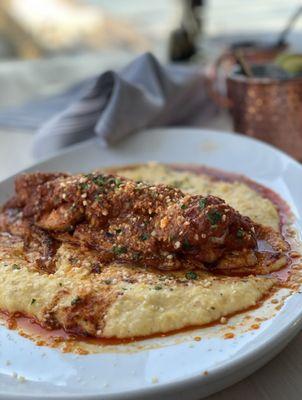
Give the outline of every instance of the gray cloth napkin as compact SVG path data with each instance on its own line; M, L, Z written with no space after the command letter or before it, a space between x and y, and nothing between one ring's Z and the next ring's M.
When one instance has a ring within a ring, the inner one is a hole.
M11 110L11 119L14 114L15 126L24 124L32 128L41 124L44 118L47 122L39 127L34 142L34 154L38 157L43 157L71 144L88 139L96 135L106 145L111 145L137 130L144 128L185 124L189 125L197 118L200 124L213 116L214 107L207 95L205 88L205 80L200 68L172 65L163 67L152 54L147 53L140 56L118 73L113 71L108 71L95 78L90 79L72 88L65 93L45 100L29 104L17 111ZM0 125L6 121L11 121L9 112L0 114Z

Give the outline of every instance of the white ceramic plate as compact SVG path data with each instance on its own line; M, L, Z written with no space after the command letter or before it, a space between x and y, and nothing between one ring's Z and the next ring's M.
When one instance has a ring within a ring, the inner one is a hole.
M103 354L80 356L62 353L58 350L37 346L32 342L0 326L0 399L104 399L108 400L127 399L199 399L238 381L261 366L281 350L298 331L302 324L302 298L300 294L294 294L288 298L283 307L274 317L262 323L259 329L245 332L237 330L234 338L225 340L222 335L230 328L218 326L189 332L166 338L146 340L140 350L137 343L105 349ZM75 146L55 157L38 164L29 169L42 171L63 170L72 172L85 171L102 166L142 162L153 160L169 163L196 163L244 174L274 190L287 200L299 220L302 212L302 168L298 163L274 148L243 136L205 130L183 129L161 129L143 132L133 136L111 149L102 149L95 140ZM0 184L0 201L2 202L12 193L13 177ZM268 304L251 313L256 317L271 312ZM230 325L237 322L244 316L240 315L231 319ZM202 337L201 342L193 339L198 335ZM20 381L19 376L25 377L25 382Z

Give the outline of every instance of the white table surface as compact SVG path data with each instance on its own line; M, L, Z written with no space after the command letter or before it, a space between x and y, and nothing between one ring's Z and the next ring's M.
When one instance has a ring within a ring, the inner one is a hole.
M271 362L248 378L219 393L212 395L207 399L211 400L295 400L302 399L302 333L298 333L300 334L275 358ZM4 130L0 130L0 180L1 180L29 166L35 162L31 152L33 134L28 133ZM231 130L230 120L223 114L208 126L214 129L221 128Z

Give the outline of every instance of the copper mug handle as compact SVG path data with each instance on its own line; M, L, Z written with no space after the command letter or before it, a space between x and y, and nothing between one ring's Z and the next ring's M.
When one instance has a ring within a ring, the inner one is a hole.
M218 74L220 69L226 61L232 62L232 66L236 62L234 55L230 52L224 52L215 62L210 68L207 75L207 80L208 92L210 96L213 100L219 107L228 109L232 108L233 103L232 102L227 95L222 94L217 87L218 78Z

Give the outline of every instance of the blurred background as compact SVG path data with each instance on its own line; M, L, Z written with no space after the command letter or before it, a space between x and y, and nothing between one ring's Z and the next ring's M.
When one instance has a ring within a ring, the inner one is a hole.
M224 107L220 107L212 121L202 127L245 133L273 143L302 160L302 140L296 138L301 137L302 71L302 0L154 0L150 1L132 0L0 0L0 157L1 161L0 179L33 163L32 146L34 129L26 129L26 125L18 125L18 112L24 118L31 119L22 109L22 105L31 104L37 108L41 99L50 99L85 79L96 76L108 69L118 70L142 52L152 51L161 62L176 62L206 68L212 67L217 58L235 48L242 40L249 51L251 44L259 43L267 49L273 68L263 71L266 76L280 74L280 65L286 69L281 71L281 84L271 88L273 93L280 89L280 95L271 95L269 90L265 95L259 92L257 102L252 97L252 105L245 101L246 88L240 89L233 81L228 94L237 100L238 107L233 108L233 119ZM291 54L276 65L275 58L284 49ZM241 70L248 85L250 73L239 60ZM299 73L299 87L287 77ZM284 131L287 138L292 138L293 145L285 146ZM259 136L262 132L274 133L274 138ZM226 77L229 70L222 77L223 89L226 93ZM248 53L244 54L251 67L253 60ZM284 85L282 81L284 73L289 81ZM244 125L236 124L236 120L244 121ZM300 9L300 18L293 18ZM291 30L285 29L292 22ZM275 134L278 127L281 135ZM212 79L215 85L219 79ZM246 104L246 109L241 108L242 104ZM270 48L276 50L271 54Z
M290 17L301 3L297 0L256 0L252 1L228 0L154 0L150 2L135 0L0 0L0 84L2 89L0 96L0 107L14 106L41 95L53 94L69 86L75 82L111 67L117 68L130 60L135 55L144 51L152 51L160 59L164 61L173 60L187 62L203 63L214 59L227 45L235 40L254 37L259 39L275 40ZM287 39L297 47L302 46L299 34L302 30L302 19L297 21Z

